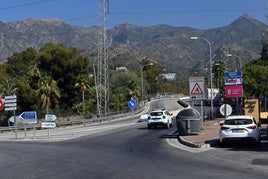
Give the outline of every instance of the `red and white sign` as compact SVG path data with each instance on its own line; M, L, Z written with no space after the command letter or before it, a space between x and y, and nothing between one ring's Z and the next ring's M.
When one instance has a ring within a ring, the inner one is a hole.
M190 96L202 96L204 93L204 77L190 77L189 80L189 90Z
M243 95L243 85L236 85L232 86L225 86L225 97L227 98L231 98L242 97Z
M4 106L4 102L1 98L0 100L0 110L2 110Z

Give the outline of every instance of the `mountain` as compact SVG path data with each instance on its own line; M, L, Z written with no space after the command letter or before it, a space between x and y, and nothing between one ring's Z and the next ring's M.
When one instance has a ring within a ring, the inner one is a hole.
M108 31L111 42L110 56L116 64L116 59L120 57L120 66L128 65L127 60L135 60L140 61L147 58L155 61L168 70L173 72L193 74L194 73L204 73L204 71L209 65L209 46L207 42L201 39L196 41L190 40L191 36L203 37L207 39L211 45L213 61L220 60L226 60L229 68L237 68L239 60L234 57L237 56L241 57L242 65L259 57L262 46L261 42L263 32L266 32L267 25L256 20L245 14L226 26L218 28L205 30L201 30L188 27L176 27L164 25L159 25L147 27L142 27L129 24L121 24L113 28ZM0 51L1 55L0 60L1 63L5 62L14 52L22 51L29 47L32 47L38 50L45 44L49 42L63 44L68 47L75 47L85 54L89 54L92 58L96 55L98 31L98 27L83 27L70 25L56 19L40 20L42 19L25 19L27 20L10 22L6 23L0 21ZM236 56L231 57L226 57L227 52ZM133 69L133 64L128 67Z

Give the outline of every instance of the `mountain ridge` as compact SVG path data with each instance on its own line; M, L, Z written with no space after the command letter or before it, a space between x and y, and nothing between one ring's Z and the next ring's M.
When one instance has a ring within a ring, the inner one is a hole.
M186 73L190 74L195 73L200 73L208 66L209 48L206 42L199 40L195 42L190 40L190 36L196 36L208 39L211 44L213 61L223 59L227 61L229 65L233 66L238 65L234 57L227 59L226 53L231 53L241 57L243 64L260 57L261 48L261 39L262 33L266 31L267 25L245 14L226 26L205 30L188 27L178 27L161 24L147 27L142 27L131 24L120 24L107 31L111 41L111 46L110 55L115 61L118 54L125 54L125 60L129 60L128 56L133 60L141 61L142 59L147 58L154 60L170 71ZM0 52L1 56L0 61L2 63L15 52L22 51L29 47L32 47L38 50L45 44L50 42L59 44L63 44L68 47L75 47L83 53L87 54L94 58L96 54L98 39L98 27L88 27L74 26L61 21L57 19L45 19L47 20L29 18L21 21L16 21L5 23L0 21ZM125 66L124 61L120 61L122 66ZM133 51L129 51L130 47Z

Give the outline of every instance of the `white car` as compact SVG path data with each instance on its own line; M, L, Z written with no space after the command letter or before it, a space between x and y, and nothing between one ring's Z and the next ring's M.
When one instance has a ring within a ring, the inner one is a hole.
M172 127L173 127L173 114L168 112L166 109L156 109L151 111L148 117L147 126L148 124L148 129L151 129L152 127L163 126L167 128Z
M259 145L261 140L260 129L260 124L256 122L253 116L242 115L238 115L236 116L228 116L221 125L221 127L219 131L219 140L221 145L228 142L235 141L244 141L253 142L258 145Z

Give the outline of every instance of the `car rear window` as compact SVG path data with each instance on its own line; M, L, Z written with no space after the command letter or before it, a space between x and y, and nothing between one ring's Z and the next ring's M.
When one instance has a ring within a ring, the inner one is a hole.
M159 116L163 115L163 112L151 112L150 115L153 116Z
M229 120L225 120L224 123L224 124L229 125L243 125L252 124L252 120L250 119L227 119Z

